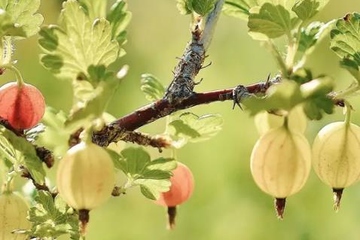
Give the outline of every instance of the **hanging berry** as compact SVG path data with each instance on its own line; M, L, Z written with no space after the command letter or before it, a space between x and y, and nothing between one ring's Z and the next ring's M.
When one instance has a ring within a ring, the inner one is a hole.
M285 205L285 199L289 196L294 194L300 190L304 185L309 175L311 167L311 151L310 146L306 138L298 132L290 131L285 121L285 125L267 132L256 142L251 155L251 173L256 183L260 188L262 190L275 198L275 206L279 218L282 218Z
M72 207L79 210L79 218L82 223L82 234L85 235L85 227L89 217L88 212L102 204L110 198L115 182L115 176L113 163L109 154L102 148L90 142L81 142L69 150L60 162L57 171L57 185L60 196Z
M8 192L4 191L0 196L0 240L23 240L27 239L27 235L23 234L12 233L15 229L22 230L26 230L30 229L31 225L27 218L27 212L29 208L26 202L23 197L16 193L12 192Z
M0 87L0 117L7 120L11 126L15 129L20 130L27 129L33 127L40 121L44 114L45 110L45 103L44 98L40 91L35 87L29 84L23 83L14 82L10 82Z
M161 194L158 200L154 202L158 204L164 206L168 208L168 223L169 223L168 227L172 230L175 226L176 206L181 204L188 200L191 196L193 192L194 188L194 180L193 175L191 171L187 166L182 163L178 162L177 164L177 168L172 171L173 175L170 179L171 185L170 190Z
M340 205L340 201L343 189L353 184L359 180L360 174L360 127L346 120L345 122L334 122L327 125L319 131L314 141L312 151L314 169L319 178L326 184L332 187L334 194L334 209L338 210Z

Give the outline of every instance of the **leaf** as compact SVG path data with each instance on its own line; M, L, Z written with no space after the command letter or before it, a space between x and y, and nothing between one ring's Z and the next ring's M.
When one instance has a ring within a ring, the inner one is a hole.
M249 33L253 38L258 39L263 39L251 33L260 33L265 35L269 38L276 38L280 37L284 35L290 36L292 30L298 22L297 18L290 18L290 12L281 5L274 5L270 3L265 3L260 9L259 13L254 13L249 15L249 20L248 25L249 29Z
M40 184L44 183L45 176L46 174L42 162L39 158L36 153L35 147L29 142L24 138L17 136L12 132L3 127L0 127L0 152L1 156L10 160L13 164L16 163L20 165L24 165L31 175L35 181Z
M169 123L167 129L167 133L173 138L175 146L179 148L183 146L187 141L193 142L197 142L207 140L216 135L221 129L223 121L220 115L213 114L209 114L201 116L200 117L190 112L187 112L182 114L178 117Z
M126 40L126 32L125 30L128 25L130 21L132 16L131 12L127 11L127 3L124 1L120 0L115 2L110 9L110 10L106 18L110 22L112 30L111 31L111 35L112 39L116 39L120 45L127 41ZM104 0L100 0L98 1L102 1Z
M192 0L192 7L193 11L202 16L204 16L207 14L213 9L215 4L217 0Z
M40 134L36 140L36 144L43 146L51 150L56 157L60 157L64 155L67 151L69 147L68 143L70 136L71 132L67 131L64 124L67 118L64 112L56 110L50 107L46 107L45 113L41 121L45 125L45 130Z
M73 132L79 129L79 128L87 126L89 122L102 117L103 113L106 108L108 104L110 99L113 95L117 89L120 83L119 79L115 78L110 78L109 75L108 80L102 81L99 84L96 88L89 91L87 96L82 98L86 100L84 100L83 105L79 108L73 108L71 114L65 123L65 126L68 132ZM95 72L93 78L94 78L96 74ZM90 69L89 72L93 72Z
M216 0L178 0L177 2L177 6L181 14L189 14L193 12L194 12L202 16L204 16L210 12L213 9L216 2Z
M331 42L330 48L341 58L341 66L348 70L360 84L360 75L359 71L360 61L360 14L356 13L351 14L347 14L344 18L337 20L334 29L330 32Z
M250 11L251 5L249 5L249 1L243 0L233 0L231 1L225 1L222 11L227 15L234 17L239 18L243 20L247 20L249 15L250 15Z
M329 22L325 24L320 22L313 22L309 24L306 28L301 28L300 36L299 41L298 51L303 53L305 55L309 55L315 48L316 44L324 38L330 30L334 23L334 21Z
M293 81L284 80L280 83L272 86L268 89L264 98L251 97L243 100L243 105L247 107L250 112L250 115L254 115L259 112L263 110L267 110L268 111L281 109L288 110L292 109L296 105L302 102L303 98L301 94L299 85Z
M72 239L80 239L78 221L78 215L73 213L75 212L57 195L54 200L53 197L49 192L43 191L38 191L38 193L34 199L36 203L29 211L29 219L32 223L31 235L36 237L45 238L56 238L64 234L70 234Z
M159 158L151 161L150 155L145 151L141 148L129 147L131 148L124 149L121 153L122 157L116 161L115 166L124 172L128 176L129 186L140 186L140 189L143 195L148 198L154 200L158 198L160 192L164 192L169 190L171 184L169 180L172 175L171 171L176 168L176 160L169 158Z
M150 101L155 101L163 98L163 97L165 93L165 88L163 84L154 76L151 74L142 74L141 77L141 88L140 86L141 91L145 94L146 99Z
M85 13L83 7L82 8L76 0L69 0L63 4L62 21L63 29L57 26L49 26L41 29L39 43L45 53L41 58L41 61L44 66L58 76L65 79L69 79L73 81L84 75L87 80L92 81L88 72L89 66L103 66L106 68L118 58L120 49L118 42L112 38L112 27L108 21L104 18L96 19L93 23ZM91 83L96 85L96 81Z
M92 1L86 0L78 0L80 4L84 9L91 20L95 20L97 18L104 18L106 14L106 12L107 2L102 0L90 0Z
M189 1L187 0L177 0L177 7L180 13L180 14L185 15L190 14L192 11L192 9L188 4Z
M2 0L0 4L6 12L7 18L6 16L4 20L1 15L4 12L0 11L0 18L0 37L5 36L1 34L4 27L10 23L11 27L7 29L7 35L22 37L29 37L37 33L41 29L39 28L43 21L42 15L37 12L40 5L40 0L20 0L22 1L14 0Z
M312 0L302 0L304 1L300 1L295 4L292 9L296 14L302 21L306 21L310 19L318 13L318 8L320 7L320 3L318 1Z
M9 35L14 36L25 37L26 35L26 34L22 28L15 26L14 22L12 21L12 17L6 12L4 10L0 9L0 38L2 38Z

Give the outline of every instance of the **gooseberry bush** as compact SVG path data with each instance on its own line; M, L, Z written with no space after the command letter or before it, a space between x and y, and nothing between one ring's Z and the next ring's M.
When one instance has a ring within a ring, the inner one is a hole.
M0 0L0 75L12 75L14 80L3 85L0 89L0 145L2 189L0 196L0 239L55 239L63 235L73 239L85 238L92 209L101 207L111 197L132 197L124 194L132 188L139 188L142 195L157 204L167 208L169 229L174 229L177 206L189 200L195 189L194 177L191 171L175 153L189 144L213 138L221 129L223 121L219 114L207 114L199 116L188 110L192 107L219 101L232 101L234 109L238 107L253 118L260 136L248 158L251 173L255 182L262 191L274 198L277 217L284 218L286 198L300 191L306 183L312 166L321 181L330 186L334 193L334 208L338 210L344 188L358 182L360 174L360 128L352 121L351 114L356 105L349 98L360 91L360 14L354 12L327 22L312 21L313 17L324 8L329 0L265 0L261 1L241 0L179 0L174 2L181 14L190 16L191 29L189 41L173 72L174 77L170 83L162 82L148 72L141 76L141 90L150 103L124 116L112 116L107 110L108 103L121 87L120 82L127 77L129 66L118 67L119 60L126 54L127 28L132 16L126 1L80 0L63 1L58 22L47 25L43 24L46 17L38 13L41 0ZM277 65L277 75L246 86L240 85L226 89L199 93L194 90L201 81L194 80L201 69L208 66L204 62L212 38L216 33L216 23L222 13L246 22L249 35L268 49ZM68 114L46 104L46 98L17 67L17 61L22 61L21 52L15 60L16 43L37 36L40 50L40 64L60 80L71 83L74 103ZM352 75L352 82L347 88L334 91L338 83L325 73L315 75L308 65L308 58L324 37L330 37L330 50L339 55L340 65ZM309 121L320 121L325 115L332 114L337 107L344 110L344 121L327 124L314 139L305 138L305 131ZM166 118L164 131L153 136L137 130L161 118ZM30 194L22 196L14 181L21 178L28 179L33 188ZM55 168L56 178L53 182L49 180L50 168ZM148 149L157 148L161 157L154 157ZM165 149L170 149L171 155L161 152Z

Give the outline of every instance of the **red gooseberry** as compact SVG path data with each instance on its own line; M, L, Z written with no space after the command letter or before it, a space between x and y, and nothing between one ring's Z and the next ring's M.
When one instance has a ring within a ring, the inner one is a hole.
M194 180L193 175L190 169L185 165L179 162L178 161L177 168L173 171L173 175L170 179L171 183L171 189L167 192L161 193L159 199L155 201L157 204L168 207L174 207L181 204L186 201L190 198L193 192L194 188Z
M40 121L44 114L45 110L45 103L44 98L40 91L35 87L29 84L24 84L26 83L20 85L16 82L10 82L0 87L0 117L6 119L12 127L18 130L26 129L30 128L34 126Z

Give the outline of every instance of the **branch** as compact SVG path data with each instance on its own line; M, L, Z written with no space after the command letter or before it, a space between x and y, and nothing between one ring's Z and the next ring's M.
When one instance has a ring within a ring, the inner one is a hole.
M241 99L237 99L245 93L248 94L254 94L263 93L274 83L278 82L278 77L271 80L250 85L245 87L241 85L233 88L202 93L192 93L192 96L179 102L170 102L168 99L164 98L153 103L147 105L109 124L99 131L94 133L92 138L93 142L101 146L107 146L112 142L129 139L129 136L132 136L133 131L143 126L180 110L190 108L199 105L212 103L213 102L230 100L239 103ZM158 148L169 147L170 143L163 139L152 138L148 137L149 144L141 144L144 145L150 145Z

